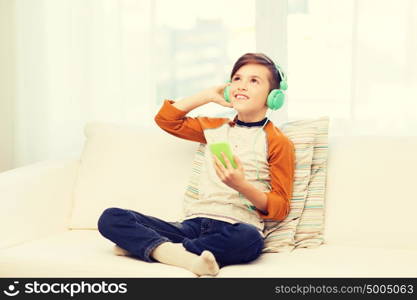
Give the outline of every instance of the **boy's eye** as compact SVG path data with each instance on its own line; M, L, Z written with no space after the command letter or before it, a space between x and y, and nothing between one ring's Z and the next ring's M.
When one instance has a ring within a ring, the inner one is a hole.
M235 77L234 76L233 81L239 80L241 78L239 77ZM255 82L258 83L258 80L256 79L252 79L251 82Z

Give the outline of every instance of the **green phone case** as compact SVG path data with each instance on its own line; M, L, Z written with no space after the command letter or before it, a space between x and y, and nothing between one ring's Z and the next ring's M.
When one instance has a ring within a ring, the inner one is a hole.
M231 163L233 167L233 168L237 169L237 165L234 160L233 157L230 145L226 142L219 142L221 143L216 143L210 144L210 151L221 161L225 168L227 168L226 162L225 162L221 153L222 152L224 152L226 156Z

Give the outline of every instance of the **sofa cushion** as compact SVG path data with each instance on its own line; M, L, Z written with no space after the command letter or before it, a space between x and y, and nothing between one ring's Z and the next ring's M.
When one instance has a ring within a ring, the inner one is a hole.
M412 247L417 248L417 220L416 216L417 204L415 193L415 182L417 166L417 137L361 136L332 136L329 141L328 165L326 195L326 206L324 239L329 243L354 243L358 245L380 247L395 247L399 248Z
M69 230L40 239L9 248L0 250L0 277L120 277L196 277L196 275L184 269L159 263L148 263L132 257L114 255L112 251L113 243L103 238L97 230ZM315 249L299 249L286 253L264 253L258 259L246 264L232 265L221 268L217 277L363 277L417 277L417 249L404 249L365 247L360 245L331 245L325 244Z
M103 238L97 230L70 230L55 234L44 238L29 242L13 247L0 250L0 277L117 277L196 277L195 274L184 269L159 263L153 263L145 262L133 257L119 256L115 255L112 250L114 244L108 240Z
M284 253L264 253L257 259L247 264L233 265L222 268L217 277L275 277L279 278L302 277L320 277L324 278L333 277L410 277L414 278L417 277L417 250L407 249L384 248L368 247L357 245L336 245L322 244L320 247L311 249L301 248L297 248L290 252Z
M132 125L95 122L86 124L85 130L86 140L81 156L78 177L74 189L74 203L69 227L73 229L97 229L97 222L101 214L106 208L113 207L127 208L170 221L175 221L180 218L184 191L190 173L192 158L197 143L184 140L174 137L156 127L147 129L140 128ZM173 152L169 151L173 145Z

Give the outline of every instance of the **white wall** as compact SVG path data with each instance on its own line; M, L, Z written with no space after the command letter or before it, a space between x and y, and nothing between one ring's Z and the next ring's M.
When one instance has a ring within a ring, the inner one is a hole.
M13 160L14 142L13 138L14 124L14 107L13 107L15 95L14 96L15 72L14 39L14 0L0 0L0 172L9 169L13 167Z

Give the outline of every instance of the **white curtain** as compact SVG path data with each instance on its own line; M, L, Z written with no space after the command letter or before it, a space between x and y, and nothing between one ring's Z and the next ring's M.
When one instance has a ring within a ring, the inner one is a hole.
M289 5L288 18L289 102L289 119L297 119L327 115L331 117L330 135L368 135L401 136L417 135L417 1L413 0L288 0Z
M14 168L45 159L66 157L79 154L84 143L83 128L87 121L121 122L149 126L153 111L152 106L154 95L151 53L151 18L152 4L150 0L36 0L15 0L16 66L15 133Z
M4 6L12 12L12 29L5 40L13 43L6 51L13 52L14 66L5 66L11 73L14 90L6 93L14 96L13 109L7 104L0 106L13 113L13 122L7 121L5 132L13 131L13 145L7 148L8 153L13 153L14 168L41 160L79 155L84 142L83 129L87 121L123 122L148 127L154 126L153 117L159 107L156 86L159 74L157 66L164 50L154 45L155 21L155 0L15 0ZM288 120L327 115L331 117L331 135L417 135L417 3L413 0L340 0L256 0L256 7L250 0L242 4L256 12L256 50L266 53L281 63L287 72L289 87L284 110L274 113L273 120L278 124ZM242 54L253 50L254 45L231 37L229 49L241 49ZM171 21L195 17L179 7ZM166 6L160 5L157 10L165 10ZM210 4L202 2L201 9ZM251 18L248 12L242 19ZM0 71L3 77L9 74ZM239 29L233 34L244 32Z
M353 38L353 50L354 66L352 80L352 119L357 122L353 132L360 134L400 136L417 135L417 1L413 0L380 1L372 0L361 1L355 0L355 11L357 23Z

